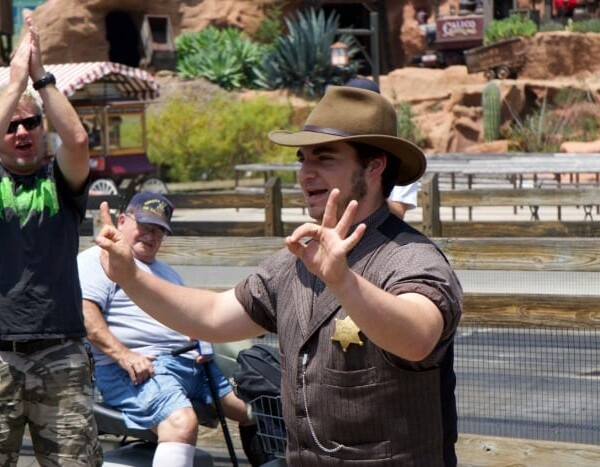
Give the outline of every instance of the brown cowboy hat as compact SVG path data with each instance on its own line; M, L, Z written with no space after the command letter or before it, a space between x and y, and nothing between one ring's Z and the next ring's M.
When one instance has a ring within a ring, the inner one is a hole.
M308 117L303 130L295 133L281 130L269 132L269 139L278 145L295 147L313 145L339 141L358 142L382 149L401 160L395 184L407 185L419 179L426 170L426 160L422 151L414 144L397 136L397 116L394 108L390 102L378 93L368 90L345 86L328 86L326 93L318 103Z

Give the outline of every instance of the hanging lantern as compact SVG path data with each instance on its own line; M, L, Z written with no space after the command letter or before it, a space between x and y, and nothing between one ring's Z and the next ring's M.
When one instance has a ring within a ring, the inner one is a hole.
M336 42L330 46L330 61L333 66L344 67L348 65L349 61L348 51L348 47L345 43L341 42Z

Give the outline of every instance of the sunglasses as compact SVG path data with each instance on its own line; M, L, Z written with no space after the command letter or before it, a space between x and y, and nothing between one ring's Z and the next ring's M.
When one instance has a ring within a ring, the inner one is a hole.
M10 122L7 130L7 134L11 134L15 133L20 125L24 126L26 130L30 131L40 126L42 122L42 117L43 116L39 115L34 116L19 120L14 120Z

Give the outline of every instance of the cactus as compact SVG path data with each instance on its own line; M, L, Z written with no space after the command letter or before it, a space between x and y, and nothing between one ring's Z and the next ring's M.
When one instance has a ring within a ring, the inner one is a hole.
M500 132L501 116L501 96L499 86L494 82L488 82L484 88L482 94L483 119L484 127L484 141L487 142L497 140Z

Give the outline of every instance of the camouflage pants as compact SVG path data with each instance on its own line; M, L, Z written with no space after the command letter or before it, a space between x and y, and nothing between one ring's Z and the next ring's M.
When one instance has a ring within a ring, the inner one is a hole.
M90 362L84 345L78 341L70 341L29 355L0 351L0 466L16 466L25 428L28 423L36 457L41 466L101 466L102 456L92 409L92 395Z

